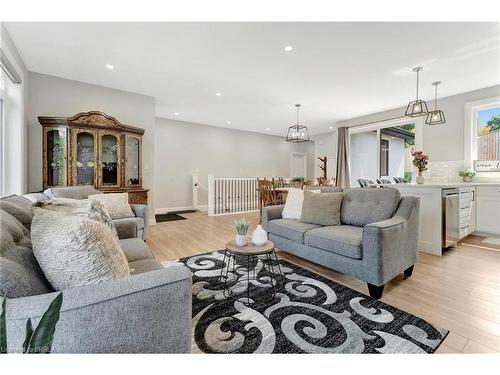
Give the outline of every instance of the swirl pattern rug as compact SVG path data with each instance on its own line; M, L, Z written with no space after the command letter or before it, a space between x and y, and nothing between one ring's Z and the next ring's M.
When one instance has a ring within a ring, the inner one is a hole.
M218 280L225 261L223 250L163 263L164 268L182 264L190 268L193 274L193 318L192 325L193 343L192 352L219 353L431 353L435 351L448 334L447 330L435 327L424 320L285 261L280 259L283 280L274 268L269 267L264 257L258 257L248 269L246 259L236 258L235 271L228 276L234 280L241 275L243 281L230 287L233 296L225 297L223 286ZM249 283L251 299L247 300L247 288L246 277L249 273L256 278ZM275 297L269 301L270 281L275 283L277 291Z

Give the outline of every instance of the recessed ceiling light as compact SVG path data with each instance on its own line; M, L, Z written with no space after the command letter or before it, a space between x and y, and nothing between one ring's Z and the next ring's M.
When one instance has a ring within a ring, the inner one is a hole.
M284 49L284 51L289 52L293 50L293 46L289 45L287 45Z
M215 95L219 97L221 96L221 93L220 92L216 92L216 94Z
M266 128L266 131L270 131L270 128Z
M333 126L329 126L329 129L333 129Z
M179 112L174 112L174 115L177 116L179 115Z
M230 125L231 125L231 121L227 121L227 124Z
M110 64L106 64L105 67L108 69L113 70L114 69L114 65Z

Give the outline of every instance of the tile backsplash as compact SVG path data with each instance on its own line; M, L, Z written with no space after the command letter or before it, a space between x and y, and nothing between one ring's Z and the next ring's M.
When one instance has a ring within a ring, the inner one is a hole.
M466 169L464 161L429 161L428 166L428 170L423 173L424 178L426 183L450 183L461 182L462 178L458 175L460 171ZM500 181L500 172L478 172L474 178L474 181L479 182L487 182Z

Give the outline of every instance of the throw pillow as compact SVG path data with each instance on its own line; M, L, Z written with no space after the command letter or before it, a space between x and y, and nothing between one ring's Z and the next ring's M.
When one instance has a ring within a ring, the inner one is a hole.
M29 230L33 216L33 211L32 202L22 197L18 196L11 196L0 199L0 208L14 217L20 222Z
M95 284L110 280L129 276L130 272L126 258L115 237L109 227L97 221L81 216L70 215L66 213L58 212L37 208L32 222L31 233L33 252L45 276L55 290L62 290L91 284Z
M304 197L304 190L300 189L292 188L288 190L288 193L286 199L285 206L282 212L282 218L291 219L301 219L303 201ZM311 190L308 192L315 193L321 192L320 190Z
M135 216L128 202L128 193L110 193L106 194L97 194L89 195L88 199L98 201L102 203L106 208L110 215L113 220L117 219L134 217Z
M340 214L342 199L342 193L339 192L335 193L326 193L316 194L306 190L304 193L301 221L306 223L310 223L325 226L332 226L340 224Z
M96 220L108 226L116 236L118 240L118 235L109 213L103 204L97 200L62 198L53 198L46 202L41 202L37 203L37 206L48 210L67 213L73 215L83 216L93 220Z

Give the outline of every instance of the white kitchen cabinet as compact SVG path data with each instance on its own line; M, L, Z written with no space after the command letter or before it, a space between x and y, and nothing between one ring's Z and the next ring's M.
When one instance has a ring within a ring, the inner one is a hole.
M500 185L496 186L477 186L476 209L476 234L500 236Z

